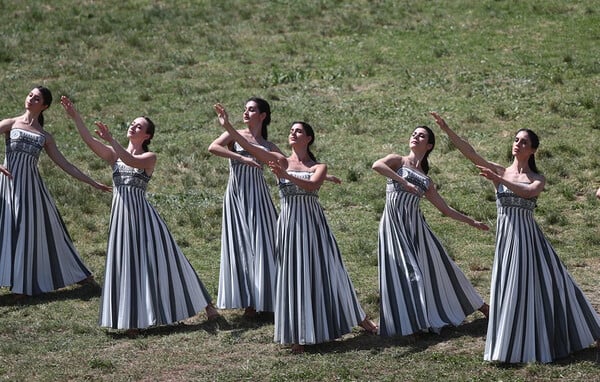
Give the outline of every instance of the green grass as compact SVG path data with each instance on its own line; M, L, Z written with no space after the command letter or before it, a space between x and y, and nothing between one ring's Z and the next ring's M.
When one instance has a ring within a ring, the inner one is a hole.
M509 164L511 135L522 126L534 129L542 139L536 162L549 181L536 210L537 220L596 309L600 309L600 294L597 290L600 204L592 195L600 183L600 2L544 0L422 1L232 1L0 1L4 21L0 26L0 115L7 118L22 113L25 96L34 85L44 84L52 90L56 101L63 94L72 98L89 126L102 119L124 143L126 124L139 115L149 115L158 125L151 147L160 156L148 194L214 298L218 287L221 205L228 174L227 161L207 154L208 144L221 133L211 106L217 101L225 104L235 125L240 126L244 101L255 94L269 100L274 111L269 137L286 152L288 123L302 118L316 127L315 153L344 183L324 186L319 194L366 312L378 319L377 228L384 202L385 180L370 169L375 160L391 152L406 153L409 134L419 124L435 125L427 112L437 110L489 160ZM303 356L291 356L288 349L272 343L272 321L244 322L239 311L224 312L225 322L207 324L203 314L173 328L156 328L133 340L97 327L99 290L88 287L74 287L30 299L25 305L12 305L7 289L0 291L0 379L53 381L198 380L451 380L460 381L598 380L597 352L592 348L550 365L497 366L482 362L486 323L477 312L462 326L416 339L383 339L357 331L341 340L313 347ZM75 182L43 156L39 166L83 258L102 282L111 196ZM493 226L496 218L493 189L440 133L430 159L432 177L449 204ZM480 232L443 217L425 200L422 208L432 228L483 296L488 297L494 246L493 232ZM100 181L110 183L110 170L87 149L57 101L46 113L47 127L68 159Z

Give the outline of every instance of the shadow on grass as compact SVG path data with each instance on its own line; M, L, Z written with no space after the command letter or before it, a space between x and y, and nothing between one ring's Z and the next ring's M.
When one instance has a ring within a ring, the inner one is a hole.
M542 365L551 367L562 368L569 365L583 363L590 363L593 368L600 370L600 349L594 346L576 352L565 357L555 360L554 362ZM490 365L499 369L514 370L525 368L535 363L509 363L491 362Z
M487 329L487 319L482 318L469 322L467 322L457 327L447 327L443 329L440 334L430 333L420 333L408 336L382 337L378 335L373 335L363 331L358 335L351 338L321 344L306 346L305 353L326 353L335 352L340 353L364 350L370 350L375 354L387 348L396 347L403 347L407 348L407 352L411 354L422 352L439 343L450 341L454 339L467 336L472 337L485 337Z
M220 331L226 331L239 334L273 324L273 313L262 312L254 318L246 318L241 316L234 316L228 319L223 314L213 320L208 320L204 318L204 313L200 313L192 318L175 324L152 327L144 329L140 329L138 334L134 336L129 335L124 331L108 331L107 335L115 339L132 339L146 337L151 337L169 335L198 331L203 331L215 335ZM200 322L196 322L196 320L204 320Z
M89 284L70 286L55 291L33 296L24 296L20 298L16 298L16 295L10 293L6 294L0 295L0 306L19 306L44 304L48 302L59 301L72 300L76 299L80 300L87 301L93 298L98 298L101 294L101 287L96 283L87 283Z

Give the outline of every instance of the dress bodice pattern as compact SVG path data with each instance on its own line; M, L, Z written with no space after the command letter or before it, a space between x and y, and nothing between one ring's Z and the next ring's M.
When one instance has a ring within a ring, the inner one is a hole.
M406 167L402 167L397 170L397 174L415 186L420 189L420 195L424 194L429 187L431 182L430 178L423 174L410 168ZM404 192L408 192L403 185L396 181L389 178L387 178L386 187L386 192L389 193L404 191Z
M151 178L143 169L138 169L127 165L120 160L117 160L113 166L113 182L115 187L124 186L129 186L138 188L146 191L147 186Z
M233 149L233 151L245 157L252 158L256 160L255 157L242 147L242 146L238 144L240 143L234 142ZM245 167L245 164L235 159L231 159L230 162L232 166L237 165L244 165ZM253 144L253 145L262 149L266 151L269 151L269 149L263 145Z
M318 190L308 191L298 186L289 180L287 179L280 179L279 182L280 197L283 198L291 196L311 196L318 197ZM313 174L313 172L301 171L288 170L287 173L298 178L304 179L308 180Z
M40 153L44 146L45 142L45 136L20 129L12 129L10 132L9 139L7 142L7 153L12 152L20 152L39 158Z
M535 210L537 198L532 198L528 199L520 197L508 188L501 183L498 187L496 194L496 203L498 208L516 207L531 211Z

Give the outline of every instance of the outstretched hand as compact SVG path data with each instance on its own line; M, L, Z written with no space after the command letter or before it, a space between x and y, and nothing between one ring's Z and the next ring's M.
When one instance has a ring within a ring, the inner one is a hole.
M9 170L5 167L1 165L0 166L0 173L4 174L5 175L10 179L12 179L12 176Z
M326 180L336 184L341 184L342 182L343 181L339 178L333 175L331 175L327 174L325 180Z
M475 222L471 225L474 227L483 231L487 231L489 230L489 226L482 222L478 221L473 221Z
M225 126L230 124L227 112L225 108L222 104L218 103L214 105L214 110L216 111L220 125L224 127Z
M101 122L97 121L99 122L95 122L95 125L99 128L94 132L101 138L106 141L110 143L111 139L112 141L112 136L109 129L106 125Z
M269 161L268 165L273 173L278 177L276 178L284 178L287 174L287 173L283 167L277 162L273 161Z
M77 118L78 113L74 106L73 102L67 97L65 96L61 96L61 98L60 102L63 107L68 115L73 119Z
M476 167L480 170L480 171L479 175L485 178L494 182L498 182L501 178L498 174L491 169L486 167L477 165Z
M432 115L435 120L436 124L443 130L447 129L448 127L448 126L444 119L436 112L433 112L433 111L429 113Z
M95 188L105 192L112 192L112 187L106 185L101 183L95 182L91 185Z

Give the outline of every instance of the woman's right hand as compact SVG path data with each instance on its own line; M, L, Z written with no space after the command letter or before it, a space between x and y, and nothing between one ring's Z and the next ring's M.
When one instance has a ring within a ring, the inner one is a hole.
M225 108L222 104L218 103L214 105L214 110L216 111L220 125L223 127L230 125L227 112Z
M445 131L446 130L449 128L447 124L443 118L436 112L430 112L430 113L433 117L434 118L436 123L441 129Z
M0 173L2 173L8 177L10 179L12 179L12 176L9 170L5 167L1 165L0 166Z
M262 166L252 158L243 156L240 158L240 162L241 162L248 166L258 168L262 168Z
M404 181L404 183L402 183L402 187L408 192L414 194L418 196L422 196L422 190L411 183L407 181Z
M65 96L61 96L61 98L60 102L63 107L68 115L73 119L77 118L78 113L74 106L73 102L67 97Z
M95 181L92 182L94 183L91 183L92 186L97 189L106 192L112 192L112 187L106 185Z

